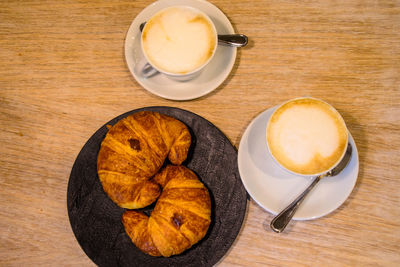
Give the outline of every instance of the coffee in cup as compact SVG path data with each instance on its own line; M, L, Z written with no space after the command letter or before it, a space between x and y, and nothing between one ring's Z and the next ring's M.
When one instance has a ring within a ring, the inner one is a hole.
M276 109L271 116L268 122L266 134L267 142L269 151L272 156L282 167L290 172L301 175L317 175L325 173L335 167L340 161L345 154L348 142L348 131L344 121L339 112L330 105L321 100L313 98L296 98L283 104Z
M217 47L217 34L214 24L206 14L194 8L185 6L172 6L158 12L148 21L143 29L141 41L142 46L142 50L148 63L158 71L176 79L190 79L196 74L212 59Z

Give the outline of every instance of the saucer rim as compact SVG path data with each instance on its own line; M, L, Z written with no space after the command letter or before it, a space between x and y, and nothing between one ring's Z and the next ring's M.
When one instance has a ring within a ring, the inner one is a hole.
M272 208L265 205L265 201L261 201L260 197L250 190L249 182L249 178L247 177L248 173L245 173L243 169L246 168L242 165L249 160L244 160L248 154L244 155L245 151L244 146L249 143L248 135L252 128L255 127L255 124L259 123L264 114L266 117L266 121L270 117L272 113L278 106L274 106L263 111L256 116L250 123L245 130L240 141L238 151L238 165L239 171L241 178L243 184L250 197L262 208L273 215L277 215L280 211L274 210L272 206ZM358 178L359 170L359 161L358 150L354 139L348 130L349 138L349 142L352 146L353 150L354 159L351 159L350 163L344 170L352 168L352 173L346 178L349 180L347 184L348 193L343 199L337 200L334 208L327 209L322 212L317 212L312 216L299 216L294 215L292 220L299 220L297 221L307 220L311 220L323 217L331 213L340 207L348 198L351 194L356 184ZM296 175L286 172L286 175L293 177L297 177ZM279 168L284 171L275 161L275 168ZM294 195L292 196L288 196L288 198L293 198L297 197ZM273 173L271 171L267 173Z
M210 93L219 87L228 77L232 71L237 57L237 51L236 47L223 47L220 55L215 55L211 63L215 60L224 60L224 54L225 53L229 52L228 56L225 57L229 59L228 63L214 76L217 79L209 85L202 87L200 83L196 83L197 77L192 80L184 82L176 81L168 79L168 86L174 86L172 85L182 86L183 83L190 88L196 89L197 87L201 89L190 94L180 95L176 93L169 93L156 88L163 87L162 83L157 83L157 85L146 83L146 80L151 78L144 79L135 73L135 66L141 61L136 58L129 55L135 54L135 52L129 51L133 48L137 49L136 39L139 33L139 25L153 14L158 11L166 7L176 5L185 5L197 8L209 16L214 23L217 18L227 32L225 33L234 33L233 26L225 14L217 7L210 2L199 0L161 0L151 3L138 13L132 22L125 37L124 50L125 61L131 74L134 78L144 89L153 94L166 99L180 101L190 100L202 97ZM214 19L209 13L217 14ZM213 77L207 73L207 76Z

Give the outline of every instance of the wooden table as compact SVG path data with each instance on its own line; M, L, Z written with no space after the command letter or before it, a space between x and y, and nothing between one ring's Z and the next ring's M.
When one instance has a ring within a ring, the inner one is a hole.
M207 119L221 129L236 147L249 123L261 112L288 99L300 96L312 96L326 100L341 112L359 149L360 169L357 184L347 201L336 211L320 219L292 223L284 233L278 235L267 228L272 216L250 199L242 230L231 248L219 266L400 266L400 123L400 2L387 0L291 1L275 0L244 1L232 0L214 0L210 1L226 14L236 31L250 36L249 46L238 50L236 62L230 75L217 90L199 99L179 102L162 99L143 89L130 74L124 59L124 40L129 26L136 15L153 1L63 0L59 1L27 0L23 1L0 1L0 175L0 266L60 266L64 265L89 266L94 265L81 249L72 232L67 213L66 192L71 168L78 153L89 137L106 122L120 114L140 107L158 105L177 107L189 110Z

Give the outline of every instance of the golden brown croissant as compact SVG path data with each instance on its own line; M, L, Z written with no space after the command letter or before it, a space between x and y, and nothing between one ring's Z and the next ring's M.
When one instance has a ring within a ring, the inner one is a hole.
M149 218L143 212L133 211L125 211L122 217L122 221L126 231L133 242L139 249L148 254L154 256L162 256L167 257L181 253L195 244L203 238L207 232L211 221L211 202L208 190L198 179L196 175L189 169L183 166L175 166L169 165L156 175L155 181L163 187L162 193L158 200Z
M160 189L158 184L151 180L151 179L161 168L167 156L172 164L180 164L186 159L191 141L191 136L186 126L178 120L168 116L154 112L146 111L142 111L129 116L119 121L113 126L110 129L102 143L98 156L97 165L98 174L104 190L113 201L121 207L131 209L141 208L153 203L160 194Z

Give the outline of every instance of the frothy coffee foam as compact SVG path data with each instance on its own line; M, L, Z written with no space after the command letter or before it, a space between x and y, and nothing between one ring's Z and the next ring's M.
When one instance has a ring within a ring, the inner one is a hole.
M151 64L160 69L167 72L179 74L183 74L191 72L204 64L213 54L216 43L216 34L214 28L205 16L193 9L184 7L170 7L158 13L149 20L146 25L142 37L142 42L145 53Z
M328 170L340 160L347 146L347 130L344 122L339 113L329 105L324 102L308 98L302 98L287 103L280 107L272 116L268 125L267 132L267 140L269 148L272 154L277 161L286 168L294 172L302 174L314 174L323 172Z

